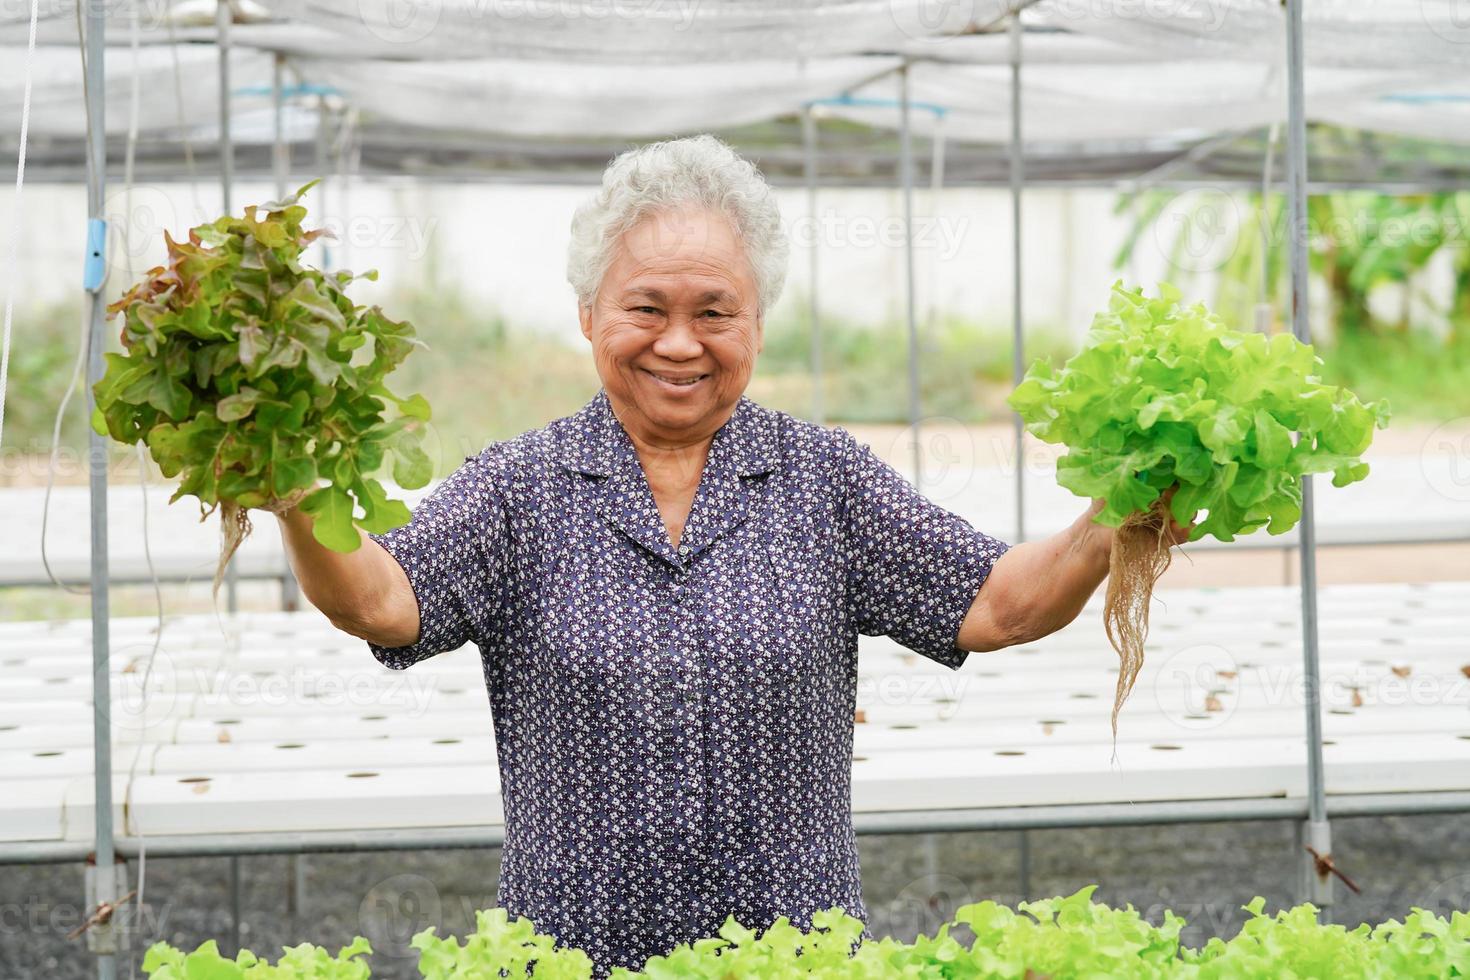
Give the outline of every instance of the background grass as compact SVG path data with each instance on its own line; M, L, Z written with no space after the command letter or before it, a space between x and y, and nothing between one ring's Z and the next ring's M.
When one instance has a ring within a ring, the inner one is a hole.
M570 322L563 338L518 331L492 308L479 307L457 292L404 291L383 304L391 315L412 321L428 348L411 356L392 382L396 391L425 393L435 412L429 447L441 477L491 440L504 439L575 411L596 391L599 384L588 347ZM1363 398L1389 398L1398 421L1436 421L1470 415L1470 330L1454 331L1447 340L1426 330L1348 334L1322 349L1325 380L1350 386ZM922 327L920 366L922 407L925 416L975 424L1009 418L1004 399L1011 387L1011 345L1008 327L950 316ZM822 322L824 415L830 423L905 423L908 419L908 340L902 323L865 327L829 318ZM6 414L4 453L45 454L50 448L53 415L70 375L78 341L80 307L62 304L18 318ZM804 321L782 320L771 323L749 392L756 401L804 418L812 415L815 383L810 371L811 335ZM1066 358L1073 347L1060 331L1037 325L1027 330L1026 357ZM61 442L75 452L85 447L83 398L75 396L63 429ZM10 482L5 469L0 469L0 485Z

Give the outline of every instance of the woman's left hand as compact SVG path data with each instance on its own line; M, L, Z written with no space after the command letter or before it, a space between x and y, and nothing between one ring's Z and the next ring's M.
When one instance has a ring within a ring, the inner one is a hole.
M1160 502L1169 519L1169 526L1166 532L1166 537L1171 545L1179 545L1187 542L1195 525L1195 515L1191 515L1189 524L1181 525L1174 519L1170 505L1174 494L1179 486L1175 484L1164 491L1160 497ZM1090 530L1106 553L1110 553L1113 537L1116 529L1098 524L1092 520L1105 506L1105 501L1101 498L1094 498L1090 507L1084 516L1090 524Z

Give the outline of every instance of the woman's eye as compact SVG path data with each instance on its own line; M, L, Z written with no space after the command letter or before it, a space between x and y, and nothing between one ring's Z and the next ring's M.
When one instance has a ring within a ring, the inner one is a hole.
M641 306L634 309L635 312L647 314L656 314L659 312L657 308L646 306Z
M714 318L721 318L727 315L719 311L707 310L702 315L702 316Z

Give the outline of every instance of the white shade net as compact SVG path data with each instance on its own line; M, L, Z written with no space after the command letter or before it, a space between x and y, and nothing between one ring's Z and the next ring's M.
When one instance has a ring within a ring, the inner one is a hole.
M941 116L948 138L1003 144L1010 135L1009 41L1001 32L1011 0L803 0L725 0L234 0L232 109L243 118L269 103L270 53L287 56L287 97L335 95L366 118L405 127L549 139L576 137L644 138L740 126L794 113L811 101L831 115L887 130L899 126L895 69L908 57L914 130L928 133ZM1108 4L1094 0L1043 0L1025 10L1022 103L1027 142L1067 144L1178 143L1257 128L1285 119L1284 19L1279 0L1154 0ZM1306 5L1307 109L1312 120L1437 140L1470 141L1470 17L1459 0L1377 3L1366 0L1314 0ZM218 115L212 0L135 0L108 5L109 44L128 45L137 31L138 54L112 47L107 66L109 132L126 128L133 76L140 85L140 129L145 133L209 125ZM81 136L84 128L74 0L43 0L33 125L36 134ZM0 12L0 128L18 128L21 51L8 43L24 35L20 8Z

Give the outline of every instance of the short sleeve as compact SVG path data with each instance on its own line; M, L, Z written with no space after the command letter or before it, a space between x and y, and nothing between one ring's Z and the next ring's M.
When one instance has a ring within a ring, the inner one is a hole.
M849 433L838 429L842 443L842 478L845 488L844 524L850 603L860 634L886 635L918 653L952 668L959 668L969 655L954 645L962 622L993 566L1010 546L975 529L968 521L930 501L867 446L858 444Z
M414 592L420 619L420 635L412 645L386 648L369 642L373 656L390 668L403 669L425 658L481 640L490 633L503 608L509 533L502 491L497 487L493 470L486 460L493 447L476 457L471 457L419 504L408 524L381 535L369 535L403 567Z

